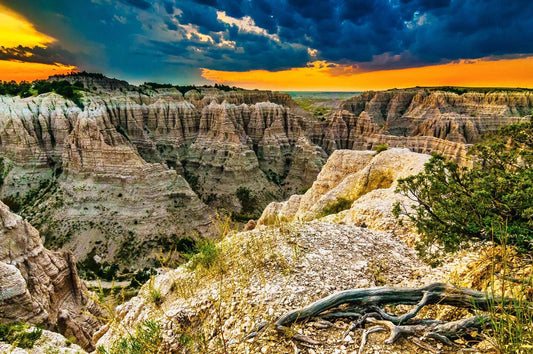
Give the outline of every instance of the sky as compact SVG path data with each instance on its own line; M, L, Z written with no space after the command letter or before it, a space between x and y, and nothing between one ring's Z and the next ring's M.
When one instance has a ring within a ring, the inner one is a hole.
M135 83L150 81L178 84L211 84L215 82L250 88L285 90L353 91L421 86L457 85L462 86L533 87L533 0L142 0L0 0L0 80L32 80L76 70L98 72Z

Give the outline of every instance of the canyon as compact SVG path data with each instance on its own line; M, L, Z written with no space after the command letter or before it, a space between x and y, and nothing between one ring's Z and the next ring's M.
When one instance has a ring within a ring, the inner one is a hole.
M400 201L408 211L412 200L395 192L398 180L422 171L434 151L464 166L470 166L469 147L501 126L532 120L533 96L530 91L471 90L461 94L444 89L420 88L365 93L342 102L319 119L297 105L288 94L267 91L225 90L207 87L181 92L178 87L134 86L119 80L81 75L57 78L84 86L78 103L51 92L27 98L0 96L0 116L0 266L2 323L24 321L64 335L46 334L58 349L116 352L118 343L145 335L148 328L157 329L152 339L162 351L276 352L293 350L301 345L282 336L276 343L268 339L278 335L270 325L255 329L293 309L342 289L386 286L419 287L432 282L448 282L481 290L488 284L484 270L490 255L482 246L480 254L464 252L433 269L422 262L412 247L418 237L408 218L393 216L393 205ZM125 273L159 265L159 274L152 273L137 295L112 310L111 318L79 275L77 263L83 266L92 263L118 266ZM314 352L331 353L353 347L363 334L346 321L315 321L295 325L294 329L323 343ZM421 349L409 341L384 347L385 336L377 335L367 345L379 352L416 353ZM216 257L211 264L207 255L181 257L183 240L214 247ZM239 229L249 218L248 231L229 230L235 220ZM172 260L186 265L173 269L163 264ZM71 337L80 346L67 349L69 341ZM490 346L483 340L476 349ZM222 216L232 211L234 220Z
M102 261L132 267L155 264L158 253L176 249L182 237L209 237L215 233L212 221L215 211L231 212L240 223L257 218L270 202L284 200L311 187L328 157L339 149L374 150L381 146L407 148L415 152L429 154L437 152L464 165L469 165L468 147L483 135L501 126L531 120L533 96L529 91L502 91L486 92L473 90L460 94L436 88L418 88L365 93L344 101L323 118L318 119L297 105L290 95L277 92L233 89L226 91L210 87L202 87L182 93L176 87L161 87L153 84L134 86L122 81L98 76L80 74L49 79L67 81L84 87L77 103L52 92L25 98L0 96L0 144L1 174L0 197L7 205L27 219L42 233L47 247L72 251L79 261L96 256ZM297 196L288 200L296 206Z

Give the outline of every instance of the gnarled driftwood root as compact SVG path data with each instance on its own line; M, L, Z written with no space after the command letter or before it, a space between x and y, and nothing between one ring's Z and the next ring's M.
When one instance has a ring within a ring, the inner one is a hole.
M359 351L362 352L368 335L380 329L386 329L390 330L390 336L385 342L390 345L402 336L411 336L419 338L417 346L423 345L420 340L433 339L448 345L454 345L453 340L459 338L472 331L478 331L484 327L490 325L490 319L486 314L445 323L430 319L416 319L415 317L424 306L436 304L481 311L489 310L504 300L508 302L513 300L492 296L487 293L459 287L444 283L434 283L421 288L408 288L380 287L346 290L328 296L299 309L291 311L279 317L275 323L276 330L287 334L287 327L296 322L310 319L314 317L325 318L358 318L350 325L350 330L369 322L376 326L364 331L363 338ZM400 316L388 314L382 308L387 305L416 305L412 310ZM305 336L307 344L318 343ZM301 335L295 334L296 340Z

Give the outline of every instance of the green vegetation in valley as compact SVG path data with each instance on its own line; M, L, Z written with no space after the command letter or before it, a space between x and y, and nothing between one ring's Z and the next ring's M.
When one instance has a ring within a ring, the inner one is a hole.
M233 219L240 222L247 222L248 220L255 219L259 217L257 208L259 203L258 202L256 194L253 191L246 187L241 186L237 189L235 194L241 204L241 209L240 213L233 214Z
M516 247L520 253L531 252L533 248L533 172L533 123L509 125L473 147L470 152L474 159L474 165L471 169L460 167L454 162L446 161L442 156L434 155L426 165L424 172L399 181L397 191L417 202L414 206L414 213L408 214L422 237L416 246L421 255L429 260L436 260L445 253L454 252L477 240L492 240L497 244L505 243ZM401 213L401 207L397 204L394 211L397 216Z
M18 323L12 324L0 324L0 342L4 342L20 348L26 349L30 349L34 346L36 341L40 339L42 335L42 329L33 327L33 328L26 324Z
M61 172L59 168L58 170L53 172L52 176L40 180L38 185L30 189L23 195L21 195L17 192L16 194L3 198L2 202L8 206L12 212L19 214L26 218L30 218L31 216L28 210L32 207L37 205L40 201L45 200L57 190L58 186L57 177Z
M112 344L111 348L107 351L103 346L97 347L97 353L102 354L136 354L155 353L159 351L163 338L162 336L161 325L158 321L146 320L139 324L134 333L126 335Z
M4 183L4 181L10 171L12 167L12 164L6 159L2 157L0 157L0 187L2 187Z

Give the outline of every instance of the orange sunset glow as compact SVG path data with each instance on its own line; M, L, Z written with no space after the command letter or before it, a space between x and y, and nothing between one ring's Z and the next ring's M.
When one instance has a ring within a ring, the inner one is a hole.
M351 66L345 66L323 62L314 62L305 67L279 71L256 70L244 72L220 71L203 69L202 76L209 80L250 89L254 88L276 90L344 91L375 90L421 86L458 86L481 87L533 87L533 57L519 59L487 60L472 60L446 64L404 69L367 72L359 72Z
M49 44L55 42L55 39L36 30L33 25L23 17L12 11L0 5L0 46L6 48L11 48L19 46L30 47L45 47ZM76 66L68 66L59 64L53 65L49 64L4 60L0 60L0 80L31 81L38 79L45 79L51 75L64 74L77 70Z
M37 63L29 63L13 61L0 61L0 76L1 80L8 81L14 80L15 81L31 81L39 79L45 79L52 75L68 74L73 71L77 71L77 67L73 66L57 65L52 65Z

